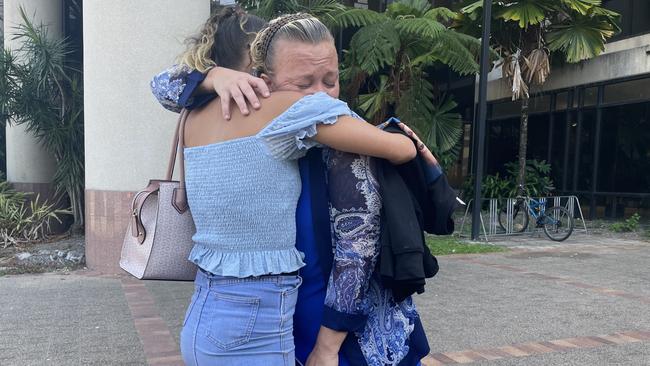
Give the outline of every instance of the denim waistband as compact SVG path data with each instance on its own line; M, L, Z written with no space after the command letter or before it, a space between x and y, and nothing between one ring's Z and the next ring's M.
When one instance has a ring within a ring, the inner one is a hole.
M218 285L226 285L246 283L274 283L280 285L284 283L289 283L298 276L298 271L290 273L246 277L242 278L222 276L216 275L199 268L195 280L195 284L200 286L207 287Z

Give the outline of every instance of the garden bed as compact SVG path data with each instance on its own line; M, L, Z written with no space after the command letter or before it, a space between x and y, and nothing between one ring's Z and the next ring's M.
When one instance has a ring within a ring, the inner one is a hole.
M83 268L85 264L85 259L84 236L69 236L55 237L43 242L13 246L5 248L0 247L0 276L12 274L70 271Z

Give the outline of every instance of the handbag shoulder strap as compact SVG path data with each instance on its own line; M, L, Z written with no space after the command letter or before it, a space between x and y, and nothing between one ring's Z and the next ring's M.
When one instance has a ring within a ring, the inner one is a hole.
M183 214L188 208L185 186L184 152L184 144L185 124L190 111L184 109L180 115L176 133L175 134L175 147L173 153L173 161L170 157L170 166L168 166L168 180L172 179L171 173L173 173L173 167L175 163L176 150L180 153L179 187L174 189L172 197L172 206L176 209L179 214Z
M175 164L177 153L179 150L179 145L184 146L182 140L179 144L180 133L181 129L184 129L184 125L188 115L190 111L183 109L180 114L177 123L174 136L172 142L172 147L170 153L167 170L165 178L168 182L172 180L173 174L175 168ZM183 164L183 160L181 154L181 164ZM182 154L182 149L180 153Z
M185 122L189 113L185 108L181 113L179 117L173 140L165 180L172 181L173 173L177 154L180 152L180 176L179 187L174 189L171 204L180 214L184 213L188 208L187 199L185 191L184 170L184 132ZM132 216L131 235L137 238L141 245L144 241L147 234L141 218L142 211L142 207L149 196L158 192L160 188L160 181L156 180L151 180L146 188L135 195L132 202Z

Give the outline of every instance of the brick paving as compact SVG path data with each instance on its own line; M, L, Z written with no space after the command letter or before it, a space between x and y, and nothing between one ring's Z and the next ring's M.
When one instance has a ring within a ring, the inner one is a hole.
M566 351L574 349L585 349L615 345L650 341L650 331L623 331L605 335L578 337L554 340L507 345L495 348L476 349L453 352L437 353L432 353L422 360L423 366L433 366L471 363L481 361L489 361L507 358L518 358L527 357L540 354Z
M183 364L180 352L179 346L172 336L169 328L165 321L161 318L153 298L145 286L144 282L129 278L123 278L121 281L135 327L140 338L148 364L154 366L179 365Z

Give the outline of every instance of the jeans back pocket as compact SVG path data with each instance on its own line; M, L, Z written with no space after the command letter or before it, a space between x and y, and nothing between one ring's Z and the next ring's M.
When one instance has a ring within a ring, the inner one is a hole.
M207 328L206 333L206 337L216 346L221 350L226 351L238 346L242 345L248 342L254 327L259 308L260 299L255 297L229 295L218 293L209 293L208 299L202 312L200 322L205 324Z

